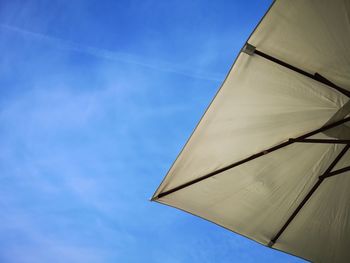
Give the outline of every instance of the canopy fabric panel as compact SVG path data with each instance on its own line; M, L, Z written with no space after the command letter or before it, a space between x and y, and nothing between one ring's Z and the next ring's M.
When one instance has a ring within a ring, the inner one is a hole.
M325 180L310 200L305 205L302 212L298 214L278 240L274 246L274 248L294 254L314 262L349 262L350 256L349 243L350 224L349 220L350 214L349 194L350 184L350 172L346 172L336 177ZM349 164L350 159L347 159L347 164Z
M266 16L250 38L248 42L263 51L271 55L312 73L317 72L331 81L350 91L349 64L350 66L350 10L350 1L346 0L295 0L291 1L287 0L277 0L273 5L270 11Z
M350 162L350 128L349 124L350 106L349 98L350 84L350 2L345 0L293 0L281 0L275 2L248 40L246 47L238 56L225 81L193 133L151 200L175 207L201 217L265 245L314 261L323 262L346 262L350 257L350 190L350 175L348 169Z

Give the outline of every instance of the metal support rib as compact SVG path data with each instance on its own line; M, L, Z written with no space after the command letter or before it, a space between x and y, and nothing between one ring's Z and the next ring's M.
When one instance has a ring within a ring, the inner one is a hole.
M163 192L159 194L152 200L163 197L170 194L180 190L194 184L209 178L226 171L240 165L270 153L287 146L294 143L295 140L302 140L321 132L333 128L342 124L350 120L350 116L346 118L338 121L307 133L291 140L289 140L258 153L234 163L222 168L200 177L180 185L169 190Z
M338 139L340 140L332 139L303 139L299 140L295 139L289 139L293 141L293 142L304 143L314 143L331 144L350 144L350 140L346 140Z
M346 171L340 171L341 169L331 172L332 170L342 157L343 157L350 147L349 143L343 149L327 169L323 175L321 175L316 183L304 198L297 208L296 208L292 214L288 219L286 222L278 232L271 240L267 246L272 247L278 239L288 226L310 198L317 189L321 184L325 178L338 174Z
M262 52L254 48L254 49L253 53L273 62L285 67L289 69L299 73L312 79L328 86L336 90L341 93L350 98L350 91L347 90L338 86L327 79L321 75L317 73L314 74L314 75L303 70L278 59ZM253 45L247 44L248 47L252 46Z
M348 171L350 171L350 166L346 166L346 167L333 171L327 174L323 174L323 175L319 177L321 178L327 178L332 177L339 174L344 173Z

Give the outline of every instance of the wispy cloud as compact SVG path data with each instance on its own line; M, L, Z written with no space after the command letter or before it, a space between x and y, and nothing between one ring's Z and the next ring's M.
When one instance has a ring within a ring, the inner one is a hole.
M147 59L136 56L132 54L116 52L105 49L98 48L86 45L80 44L67 40L55 37L40 33L34 32L10 25L4 24L0 24L1 29L21 34L28 37L38 39L36 40L44 41L58 48L82 53L87 54L93 56L97 58L119 62L122 62L139 66L149 68L154 70L172 73L189 77L194 78L218 82L222 81L224 76L222 74L203 72L199 69L195 70L183 67L170 63L160 61L151 63Z

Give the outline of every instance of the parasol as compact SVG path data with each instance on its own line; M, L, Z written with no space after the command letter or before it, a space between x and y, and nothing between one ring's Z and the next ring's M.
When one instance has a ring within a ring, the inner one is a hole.
M242 49L220 89L163 181L154 194L152 200L191 213L258 242L266 246L316 262L348 262L350 258L350 72L350 0L277 0L271 6Z

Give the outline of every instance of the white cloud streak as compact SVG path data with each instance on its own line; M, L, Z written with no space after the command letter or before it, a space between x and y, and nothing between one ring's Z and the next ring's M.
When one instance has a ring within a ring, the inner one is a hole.
M195 70L182 67L169 63L162 62L152 63L143 58L136 56L132 54L115 52L105 49L80 44L67 40L55 37L40 33L30 31L17 27L10 25L4 24L0 24L0 28L4 30L10 31L16 33L48 43L58 48L72 51L87 54L94 57L107 60L126 63L148 68L155 70L160 71L182 75L187 77L211 81L217 82L221 82L223 80L223 76L221 74L204 72L200 70Z

